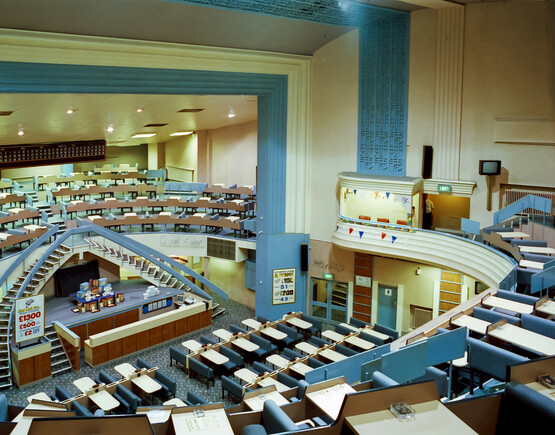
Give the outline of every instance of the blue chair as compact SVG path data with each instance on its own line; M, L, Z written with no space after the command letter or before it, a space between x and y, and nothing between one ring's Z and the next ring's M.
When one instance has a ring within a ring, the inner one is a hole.
M271 320L262 315L257 315L256 318L257 321L261 323L271 322L269 321Z
M302 358L303 356L299 353L290 349L287 348L282 351L281 356L282 356L290 360L293 360L297 358Z
M73 397L74 397L69 391L62 387L58 385L55 386L55 391L54 396L55 400L62 401L67 400Z
M343 345L339 344L338 343L335 347L335 349L337 352L342 354L348 357L351 356L357 355L359 353L358 352Z
M85 406L80 404L76 401L72 401L72 408L77 416L81 416L92 417L93 415Z
M518 317L506 314L503 314L499 312L484 308L480 307L474 307L473 310L472 316L478 319L487 321L491 323L495 323L503 319L507 319L508 323L515 324L520 320Z
M234 333L247 333L249 332L245 329L241 327L234 324L230 324L229 326L229 330Z
M278 348L277 346L273 344L268 340L256 334L251 334L250 337L251 342L258 345L260 352L256 352L258 358L264 358L270 354L277 352Z
M314 335L321 336L321 331L323 327L323 325L322 320L316 317L303 314L301 314L301 319L313 324L312 325L307 331L310 335Z
M262 418L262 423L268 434L273 434L282 432L297 431L300 429L286 413L272 400L266 400L263 405Z
M555 339L555 322L551 320L528 314L521 314L521 327L530 331L532 331L550 338Z
M293 328L288 326L281 323L277 323L277 329L282 332L288 335L282 341L287 348L294 345L303 339L303 335L299 333Z
M390 336L395 341L398 337L399 339L399 334L396 330L386 326L376 323L374 326L374 330Z
M100 370L98 378L100 384L101 383L110 384L118 381L119 380L105 372L104 370Z
M134 413L138 407L142 405L142 399L135 394L131 390L120 384L118 384L116 389L116 393L125 401L130 411L130 413Z
M327 364L325 363L312 357L308 357L307 362L308 366L314 368L318 368L323 366Z
M273 372L273 370L261 362L255 361L252 366L252 370L258 374L260 375L265 373L269 373Z
M372 377L371 381L372 383L372 389L377 388L389 387L399 385L399 383L386 375L379 371L374 371Z
M189 390L188 392L187 390L187 395L185 401L189 406L199 405L208 403L208 401L207 401L198 395L193 392Z
M426 373L422 376L412 380L412 382L427 381L431 380L435 381L440 397L448 397L448 377L446 372L435 367L431 366L426 368Z
M386 339L383 339L374 335L369 334L364 332L361 332L359 336L362 339L368 341L377 345L380 346L384 344L388 341L390 340Z
M202 344L206 344L210 345L211 344L217 344L218 342L218 341L207 336L203 335L200 336L200 341Z
M323 346L325 346L329 344L327 341L321 338L315 336L311 336L308 342L313 345L318 347Z
M241 400L244 393L253 390L249 388L245 388L240 384L227 376L223 375L221 376L222 392L222 400L225 396L225 392L227 392L228 396L232 396L235 399Z
M225 363L218 366L218 369L221 369L221 371L228 374L235 370L244 366L244 358L238 353L231 349L223 345L219 347L219 352L223 355L227 357L229 361Z
M0 422L4 422L9 421L8 402L5 394L0 394Z
M358 328L363 328L369 326L371 326L371 324L362 320L352 317L350 317L349 324Z
M342 325L336 325L335 328L335 332L336 332L343 335L347 335L353 332L353 330Z
M159 392L159 396L164 400L170 399L176 395L177 389L177 384L175 380L164 373L160 370L156 370L155 375L155 380L163 387ZM137 366L140 368L150 369L155 368L145 360L139 357L137 359Z
M291 376L286 374L282 372L278 372L277 376L277 380L290 388L294 388L298 386L298 380L297 380Z
M498 297L518 302L534 306L538 299L538 298L523 294L510 291L504 290L499 289L496 294Z
M208 389L211 381L214 386L215 384L214 373L213 369L209 367L201 362L193 358L189 358L189 373L193 375L198 378L200 378L206 382Z

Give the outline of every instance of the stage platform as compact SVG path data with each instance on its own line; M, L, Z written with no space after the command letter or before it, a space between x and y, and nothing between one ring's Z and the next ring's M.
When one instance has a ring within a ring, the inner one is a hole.
M155 297L144 299L143 294L146 290L148 286L152 284L142 279L134 279L111 283L114 293L124 293L124 301L118 303L113 307L103 307L97 312L93 313L89 312L75 313L70 310L76 306L75 300L71 297L58 297L52 296L45 298L45 326L51 325L53 321L58 321L68 327L73 325L85 323L108 316L113 316L119 313L135 308L141 307L145 304L154 302L183 293L183 290L176 289L172 287L165 287L157 286L161 293Z

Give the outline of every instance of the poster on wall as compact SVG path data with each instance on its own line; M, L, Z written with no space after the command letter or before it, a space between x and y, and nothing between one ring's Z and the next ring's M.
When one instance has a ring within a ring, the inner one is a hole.
M15 302L15 339L16 343L39 338L44 335L44 294L17 299Z
M287 268L283 269L273 269L273 305L294 303L296 295L296 268Z

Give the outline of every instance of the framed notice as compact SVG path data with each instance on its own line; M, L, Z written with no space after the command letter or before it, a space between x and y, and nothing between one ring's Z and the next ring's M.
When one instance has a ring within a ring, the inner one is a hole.
M44 297L43 293L38 295L17 299L15 302L15 341L18 343L33 339L38 339L44 335Z
M296 295L296 268L287 268L285 269L273 269L273 276L272 284L273 292L273 299L272 301L273 305L294 303Z

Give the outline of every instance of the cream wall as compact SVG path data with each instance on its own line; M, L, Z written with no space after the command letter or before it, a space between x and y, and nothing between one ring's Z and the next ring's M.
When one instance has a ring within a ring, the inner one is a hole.
M358 117L358 30L354 30L329 43L314 53L313 64L312 132L310 156L309 195L309 230L311 239L329 241L334 230L339 210L339 200L338 173L346 171L356 171L357 165Z
M198 148L197 143L197 135L193 134L185 136L179 137L165 143L165 166L168 171L168 178L180 181L196 181L197 157Z
M235 184L242 185L256 185L257 149L257 121L249 122L226 127L199 132L198 162L199 166L199 181L229 185ZM201 178L201 174L206 178Z
M227 293L230 299L242 304L252 309L255 309L255 292L248 290L245 286L245 272L246 262L236 263L232 261L214 258L210 258L208 263L209 265L208 270L205 269L205 276L216 285Z
M41 166L20 168L8 169L3 169L1 172L1 177L10 179L31 178L34 176L49 175L60 175L62 166L60 165L52 165L50 166Z
M78 163L74 163L74 172L83 172L93 170L95 165L98 167L102 166L106 164L111 164L117 167L120 164L128 164L132 166L138 164L138 169L146 169L148 166L148 144L142 144L134 146L106 146L106 160Z
M555 160L555 137L551 137L551 144L539 145L519 143L497 143L495 137L499 119L509 120L516 132L526 132L530 125L528 121L555 120L555 75L553 49L549 42L553 36L553 2L489 2L467 5L464 16L464 32L459 179L476 182L477 186L471 198L470 218L481 221L482 226L491 224L493 212L497 211L499 203L499 182L505 183L555 187L555 172L552 167ZM411 13L411 33L408 124L407 176L421 176L422 144L434 145L434 155L443 144L433 142L436 119L436 91L436 60L451 53L436 54L439 12L433 10L419 10ZM495 180L492 212L486 212L486 178L478 174L479 159L501 159L504 170Z

